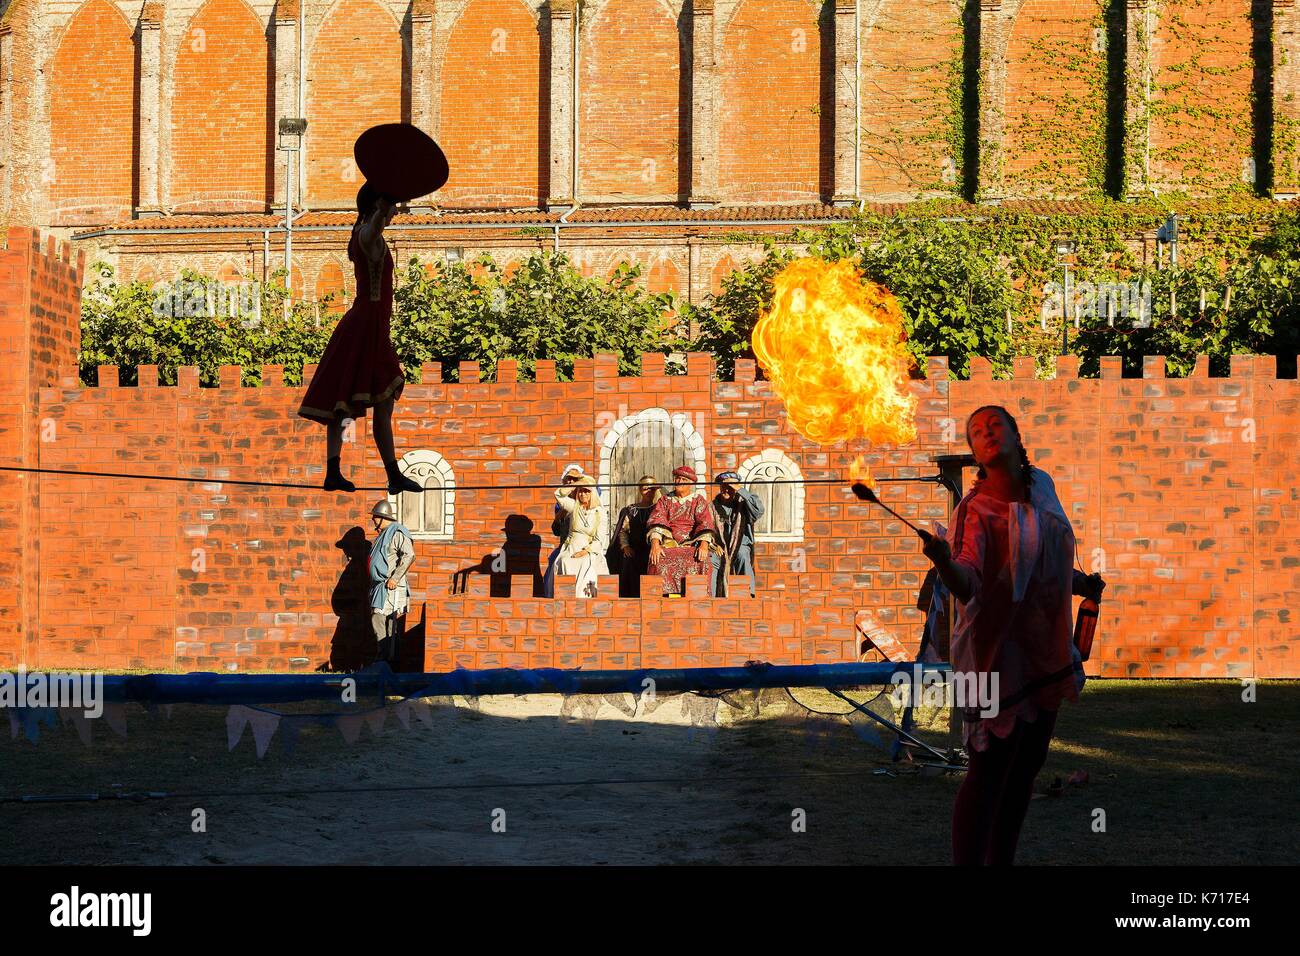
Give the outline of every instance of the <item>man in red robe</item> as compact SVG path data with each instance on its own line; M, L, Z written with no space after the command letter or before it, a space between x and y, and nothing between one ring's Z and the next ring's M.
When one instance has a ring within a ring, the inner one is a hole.
M710 548L721 549L721 540L709 500L695 488L697 475L688 465L673 469L674 491L655 503L647 522L650 549L648 573L662 575L665 594L684 594L686 574L708 575L712 594L712 568Z

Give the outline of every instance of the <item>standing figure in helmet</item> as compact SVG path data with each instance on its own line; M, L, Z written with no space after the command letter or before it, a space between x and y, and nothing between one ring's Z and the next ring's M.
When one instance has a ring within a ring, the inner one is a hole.
M409 590L406 580L407 572L414 560L413 540L409 531L397 520L391 503L385 499L378 502L371 511L374 528L377 534L370 551L369 565L371 621L378 645L377 659L393 664L399 661L398 644L401 632L398 619L405 613L409 604Z

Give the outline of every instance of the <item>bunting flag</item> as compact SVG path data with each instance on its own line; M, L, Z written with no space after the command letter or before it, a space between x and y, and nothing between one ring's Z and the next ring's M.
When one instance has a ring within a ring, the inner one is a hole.
M83 744L90 748L93 744L93 721L86 716L83 710L76 708L69 708L69 718Z
M123 739L127 739L126 704L118 702L106 702L103 706L103 718L112 730Z
M582 724L589 734L606 704L623 717L636 720L648 717L670 700L676 700L678 712L692 742L697 741L695 731L704 730L710 738L720 726L761 719L765 721L801 720L806 747L853 741L853 736L836 734L836 728L846 726L859 741L888 751L891 737L872 717L875 713L888 720L895 717L890 696L881 690L862 704L870 713L852 709L823 715L820 705L806 704L784 687L714 693L680 692L659 693L630 691L598 694L562 693L560 717ZM226 712L227 749L233 751L250 727L257 759L263 759L278 731L285 755L294 753L301 729L309 723L338 729L347 744L357 743L365 726L373 737L382 737L390 711L405 731L413 729L412 713L424 729L435 729L434 710L450 715L459 707L480 712L481 697L451 696L416 696L392 701L382 698L380 706L340 713L282 714L268 708L233 704ZM42 725L57 729L71 723L85 746L93 746L93 721L76 708L6 708L12 740L21 733L33 743L38 742ZM126 703L114 702L104 704L103 718L121 738L127 736ZM174 705L164 704L144 709L170 719Z
M238 743L248 722L247 717L248 708L241 705L232 705L228 710L226 719L228 750L232 751Z
M409 700L409 702L418 719L424 724L427 729L433 729L433 718L430 706L426 700L416 699Z
M618 710L628 717L635 717L638 708L639 698L631 693L611 693L603 696L604 702Z
M394 706L393 710L404 730L410 730L410 718L411 702L407 700L403 700Z
M717 717L721 698L710 696L702 696L694 694L682 694L681 699L681 715L689 719L691 727L717 727Z
M877 724L864 714L856 710L852 710L846 717L847 723L859 740L882 749L888 749L888 745L880 734L878 729L881 725Z
M280 739L282 752L286 758L291 757L296 749L300 721L288 716L282 717Z
M600 695L574 694L563 697L560 716L580 721L588 733L593 732L595 719L604 701L604 697Z
M359 738L364 719L360 714L347 714L334 717L334 721L347 744L354 744Z
M279 724L281 719L280 715L250 708L247 717L247 723L251 728L256 747L256 754L259 760L264 756Z

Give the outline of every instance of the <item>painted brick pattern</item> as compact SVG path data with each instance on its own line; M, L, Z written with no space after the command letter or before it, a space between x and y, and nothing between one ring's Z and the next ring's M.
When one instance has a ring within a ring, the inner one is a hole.
M904 525L854 498L840 481L860 449L878 477L930 476L935 454L964 451L961 425L975 406L998 401L1019 417L1031 458L1051 473L1079 535L1084 566L1103 561L1110 585L1091 672L1116 677L1295 677L1300 671L1292 611L1300 594L1300 573L1283 525L1296 506L1297 381L1277 379L1272 360L1238 356L1230 377L1165 379L1161 358L1148 359L1143 379L1122 379L1116 362L1106 362L1100 379L1078 380L1076 358L1061 358L1055 379L1035 380L1031 361L1020 361L1011 380L993 381L987 361L975 360L970 381L949 381L944 359L930 359L926 378L910 383L918 398L918 441L905 448L818 447L788 429L779 399L749 361L739 361L734 381L716 381L710 357L691 354L685 376L666 376L662 356L646 355L639 375L619 376L613 355L578 361L572 382L558 383L553 361L539 360L536 381L518 382L515 363L502 362L496 381L482 381L475 363L461 365L459 383L443 383L437 364L421 367L422 384L408 384L395 421L399 449L437 451L455 473L454 530L447 539L419 541L410 625L422 622L426 665L691 666L762 658L789 663L854 659L858 651L854 620L865 610L915 651L921 617L913 605L927 563ZM0 515L12 543L0 560L20 573L17 589L0 590L0 655L35 666L301 670L348 665L363 643L367 511L378 493L321 494L320 428L293 415L301 390L284 386L283 368L267 367L262 388L240 387L238 367L223 368L219 388L198 388L196 369L185 369L175 387L157 387L155 369L142 368L140 388L119 388L116 368L101 368L98 388L81 387L75 373L75 275L51 246L43 255L31 231L13 230L0 268L8 305L1 313L8 348L29 356L29 375L12 392L0 436L5 456L46 468L185 476L200 482L4 476ZM550 550L550 489L523 486L552 483L565 463L577 462L606 481L602 454L627 419L649 408L659 408L701 439L706 474L742 465L757 455L784 455L806 480L801 539L758 544L759 596L708 600L697 578L684 599L535 599L532 590ZM946 520L947 497L932 483L886 484L885 495L911 520ZM359 486L377 487L383 475L361 421L344 462ZM239 479L303 483L302 489L240 486ZM38 541L59 542L59 561L32 551ZM53 427L54 441L36 441L35 422ZM504 550L505 572L492 575L492 558Z
M73 257L67 242L58 245L31 229L10 228L0 258L0 359L6 372L0 378L0 462L8 466L38 467L45 439L58 439L57 424L41 419L34 400L36 384L52 380L58 366L75 360L78 346L79 294L85 257ZM38 607L43 556L48 567L58 553L43 552L36 531L40 524L43 476L0 471L0 667L12 667L34 660L38 650Z

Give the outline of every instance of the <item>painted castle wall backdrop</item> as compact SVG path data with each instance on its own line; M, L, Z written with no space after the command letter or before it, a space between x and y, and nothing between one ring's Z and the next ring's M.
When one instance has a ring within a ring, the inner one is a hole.
M880 477L930 476L936 454L964 452L964 418L981 403L1004 403L1021 422L1030 456L1051 474L1080 539L1086 568L1102 561L1109 585L1090 673L1120 677L1300 677L1294 609L1300 596L1300 564L1289 529L1296 518L1300 423L1298 380L1277 378L1274 358L1234 357L1230 377L1165 379L1163 359L1148 358L1142 379L1122 379L1117 361L1104 360L1101 379L1078 379L1076 358L1060 358L1055 379L1035 380L1031 359L1018 363L1012 380L996 381L978 359L970 381L948 381L944 360L930 360L926 378L911 383L919 401L917 442L903 448L819 447L794 434L772 389L743 361L733 381L716 381L709 356L691 354L685 376L666 376L662 356L646 355L639 376L619 377L612 355L581 361L572 382L555 382L553 362L540 362L536 381L518 382L509 362L487 383L468 362L458 384L445 384L426 366L422 384L408 384L394 420L398 447L431 485L424 509L403 515L419 530L409 626L418 632L424 666L649 666L853 660L860 653L862 627L886 626L914 650L921 618L913 605L926 565L915 536L890 516L855 499L841 480L858 450ZM76 376L78 288L85 262L33 230L12 230L0 261L0 341L7 370L0 426L0 463L18 467L184 477L188 482L0 472L0 666L298 670L347 665L359 651L369 508L382 493L328 494L317 489L234 484L263 481L318 485L322 477L322 429L294 416L300 390L281 385L283 369L265 368L262 387L239 387L239 369L224 368L220 388L199 388L195 368L167 388L145 367L139 388L116 387L116 368L100 368L98 388L82 388ZM789 524L758 544L759 596L708 599L696 580L686 599L534 598L531 587L550 549L551 491L512 486L554 483L564 464L577 461L608 485L619 444L640 422L664 419L702 475L730 468L809 479L786 512ZM945 520L947 497L932 484L886 484L884 493L910 519ZM361 422L344 458L358 485L379 488L383 474Z

